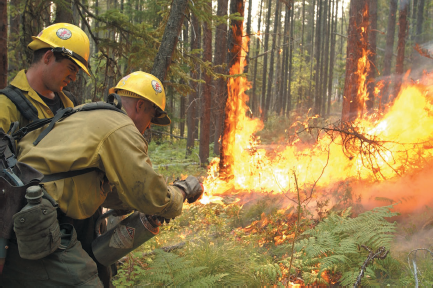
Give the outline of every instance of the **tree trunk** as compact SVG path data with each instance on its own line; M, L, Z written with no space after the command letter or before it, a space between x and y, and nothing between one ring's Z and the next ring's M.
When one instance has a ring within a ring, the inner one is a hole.
M326 114L329 118L331 107L331 100L333 81L333 76L334 64L335 54L336 38L337 24L338 0L334 0L333 2L332 15L332 26L331 24L332 29L331 36L332 34L331 41L330 62L330 68L328 81L329 81L328 85L328 89L327 108ZM334 7L335 5L335 9L334 11Z
M186 143L186 155L191 154L191 151L194 147L194 136L195 124L196 120L195 117L197 104L196 101L198 94L198 83L194 81L191 81L191 88L195 91L190 93L188 97L188 101L189 105L187 111L187 117L186 122L188 130L187 138ZM198 49L200 40L199 36L197 35L198 29L198 22L197 17L193 14L191 14L191 50ZM191 78L198 79L199 68L200 69L197 63L194 68L191 72Z
M269 71L269 75L267 78L268 81L266 102L265 105L264 121L267 121L268 113L269 111L272 94L272 85L274 78L274 59L276 44L278 27L279 23L279 18L280 12L279 8L280 6L280 2L281 1L277 0L276 5L275 16L275 20L273 28L273 36L271 52L270 53L271 55Z
M369 72L367 78L368 76L367 90L368 96L366 104L367 113L371 113L373 109L374 103L374 92L376 72L376 66L377 68L376 62L377 56L376 58L377 38L377 0L370 0L370 15L369 38L369 48L368 61L371 63Z
M215 80L216 84L216 92L214 97L216 98L215 104L216 116L215 122L214 149L214 154L219 156L220 150L220 139L222 131L223 126L224 112L224 104L226 100L227 90L227 82L223 78L219 78ZM215 38L215 52L214 61L215 65L222 65L226 61L227 57L227 23L222 23L217 25L216 29ZM227 15L228 4L228 0L218 0L217 16L223 17ZM225 72L222 67L216 68L216 72L221 73Z
M287 61L288 61L289 50L290 46L286 44L288 44L290 40L288 35L290 19L290 10L288 6L289 5L285 5L285 16L283 38L283 45L284 45L283 49L282 64L281 71L282 71L280 95L279 97L279 101L277 105L277 110L276 110L278 115L284 115L285 111L286 98L287 90L287 79L288 65Z
M418 0L417 14L416 33L416 41L417 43L421 43L423 39L422 38L422 29L424 18L424 12L425 0Z
M225 109L224 127L221 141L220 158L219 169L220 167L220 177L229 177L234 174L232 172L233 156L233 152L231 148L233 146L235 139L236 125L236 121L233 121L239 112L239 107L236 105L231 105L237 100L231 98L238 96L233 93L229 93L228 98L226 102ZM243 24L242 21L232 20L230 29L228 42L229 50L229 67L231 68L235 64L240 62L242 45ZM230 7L230 14L233 14L237 12L243 17L244 13L244 7L243 0L231 0Z
M261 117L262 121L265 121L266 115L267 114L266 107L266 83L268 78L267 71L268 52L264 55L263 64L262 84L262 88L261 109ZM267 7L268 11L267 12L265 36L264 45L264 52L268 51L269 36L270 28L270 18L271 14L272 0L269 0L268 3Z
M315 87L314 92L315 90L314 96L315 94L314 109L314 114L320 114L321 103L320 78L320 70L321 58L320 60L321 52L321 30L322 26L321 23L323 10L322 7L322 1L324 0L318 0L318 11L316 29L316 37L315 46L316 44L315 57L316 61L315 66Z
M363 100L358 93L358 89L360 86L358 73L362 73L362 71L358 71L358 61L362 56L363 50L367 51L368 37L367 29L368 27L368 6L369 0L351 0L350 5L350 16L348 32L347 51L346 74L344 90L344 94L342 116L342 121L352 121L361 115L364 106Z
M8 31L7 18L8 20L7 13L7 0L0 0L0 15L2 20L0 24L0 61L0 89L4 89L7 85L8 79L8 57L7 53L8 49L7 48Z
M290 114L292 107L292 93L291 88L292 80L293 68L292 70L293 64L293 58L294 42L292 39L290 42L289 62L288 79L288 85L287 102L287 106L285 115L289 118L290 118ZM290 8L290 13L291 17L290 22L290 35L293 35L294 31L294 10L293 5L291 10Z
M158 52L154 60L154 65L150 73L159 79L163 82L165 78L170 65L172 61L171 58L174 52L178 39L181 30L186 8L187 8L188 0L173 0L171 4L171 9L169 17L164 32Z
M402 76L404 71L404 61L405 49L407 30L408 25L407 21L407 17L409 4L405 0L400 0L399 26L398 41L397 47L396 72L393 97L396 98L400 90L402 80Z
M252 4L252 0L249 0L248 5L248 12L246 30L246 34L249 36L247 37L251 37L251 24ZM246 64L244 68L244 73L248 73L249 65L249 57L246 57ZM250 42L248 42L248 51L250 51Z
M181 96L180 103L180 114L179 116L180 120L179 124L180 136L184 138L185 130L185 118L186 110L185 112L186 106L186 99L188 95L184 96ZM184 20L183 39L183 43L182 50L185 56L187 53L187 49L186 44L188 40L188 22L185 18ZM189 86L189 81L185 84Z
M325 17L323 22L324 24L323 26L326 31L324 37L325 35L326 41L325 39L324 44L325 46L323 50L324 56L322 61L324 68L323 77L323 81L321 81L323 86L321 90L322 92L322 105L321 114L324 118L326 114L327 95L328 73L329 54L330 36L331 13L331 6L330 4L328 8L328 1L330 1L331 0L326 0L325 3L324 11L324 15Z
M411 41L414 42L416 41L416 24L417 14L418 0L413 0L412 13L412 21L410 25L411 33Z
M315 11L315 6L316 0L313 0L313 2L311 12L311 17L309 22L311 22L311 50L309 58L310 64L310 70L309 89L307 103L307 109L312 108L313 104L313 99L312 95L313 93L312 89L313 77L313 68L314 60L313 56L315 51L314 50L314 44L315 34L314 36L315 27L314 23L315 15L314 17Z
M73 15L72 10L72 0L62 0L58 1L55 1L56 7L56 11L55 16L54 23L74 23Z
M251 105L251 109L254 115L257 115L258 111L258 101L256 93L256 82L258 58L256 57L259 55L260 49L260 39L257 37L255 46L257 50L256 56L254 60L255 64L254 65L253 79L252 98ZM261 25L261 21L263 4L264 0L261 0L259 16L257 33L260 33L261 36L262 34L260 31Z
M388 93L389 87L391 80L391 65L392 61L394 40L395 32L396 19L397 7L397 0L390 0L390 8L388 22L386 39L386 43L383 68L384 70L383 75L385 78L384 86L381 92L381 100L380 107L382 108L388 101L389 97Z
M200 124L200 139L199 154L200 160L202 164L208 164L209 152L210 130L211 94L211 84L212 80L210 75L205 72L204 77L205 82L204 87L202 103L202 112ZM211 31L212 22L204 22L203 43L204 48L203 55L203 61L211 63L212 61L212 29ZM211 1L208 2L209 8L209 13L212 14L212 5Z
M303 98L303 91L302 84L304 80L303 75L303 65L305 60L304 53L304 41L305 21L305 0L303 0L302 3L302 18L301 39L301 44L299 56L300 58L299 72L298 83L298 96L297 100L298 104L300 104Z

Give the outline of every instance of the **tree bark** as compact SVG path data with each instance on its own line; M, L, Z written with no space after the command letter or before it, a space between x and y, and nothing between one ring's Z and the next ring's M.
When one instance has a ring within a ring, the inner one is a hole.
M185 130L185 118L186 110L185 112L186 106L186 99L188 95L184 96L181 96L180 103L180 114L179 116L180 120L179 124L180 136L184 138ZM185 18L184 22L183 37L183 50L184 56L187 52L187 49L186 44L188 40L188 22ZM185 84L189 86L189 81Z
M321 26L322 14L322 1L324 0L318 0L318 11L316 29L316 39L315 43L316 47L315 52L315 60L316 58L315 67L315 86L314 93L315 97L314 106L314 114L320 114L321 103L320 78L320 68L321 58L320 60L321 52L321 32L322 24Z
M358 61L362 56L363 50L367 51L368 37L367 31L368 23L368 6L369 0L351 0L350 5L350 16L348 34L346 64L346 76L344 90L344 94L342 116L342 121L352 121L362 114L363 106L363 99L358 94L359 82L358 69Z
M168 70L171 63L171 58L174 52L182 26L183 21L184 17L184 13L187 7L188 0L173 0L171 4L171 10L158 52L154 60L154 65L150 73L159 79L163 82L166 76Z
M249 0L248 5L248 12L246 30L246 34L249 36L247 37L251 37L251 30L252 6L252 0ZM249 65L249 57L246 57L246 64L244 68L244 73L248 73ZM248 42L248 51L250 51L250 42Z
M200 139L199 154L200 160L202 164L208 164L209 152L210 130L211 94L211 77L208 73L204 73L204 78L205 82L202 103L202 112L200 124ZM204 48L203 55L203 61L208 62L212 62L212 29L211 31L212 22L204 22L203 43ZM212 13L212 5L211 1L208 2L209 8L209 12Z
M331 107L331 100L333 81L333 74L334 66L335 52L336 38L337 18L338 4L338 0L334 0L333 2L332 13L331 36L330 61L329 77L328 80L329 81L328 85L328 89L327 108L326 114L329 118Z
M312 90L313 76L313 71L314 57L313 59L314 51L314 42L315 36L314 34L315 30L314 23L315 15L314 17L315 11L315 6L316 0L313 0L313 2L311 10L311 17L309 22L311 22L311 50L309 58L310 64L310 72L309 89L307 102L307 106L308 108L312 108L313 103L313 99L312 94L313 94Z
M405 48L407 32L408 23L407 22L407 17L409 4L405 0L400 0L399 26L398 41L397 47L396 70L396 74L394 88L393 98L397 97L401 87L403 72L404 74L404 62Z
M366 104L367 113L371 113L373 109L374 103L374 92L376 72L376 67L377 67L376 63L377 33L377 0L370 0L370 14L369 37L369 44L368 61L371 63L369 72L367 77L368 77L367 89L368 97Z
M290 48L287 44L291 41L288 34L289 34L290 12L288 5L285 5L285 16L283 38L283 45L286 45L283 48L282 65L281 69L282 73L281 87L279 101L277 105L277 115L284 115L285 111L286 98L287 90L287 79L288 65L287 60L288 62L289 48Z
M194 91L190 93L188 97L188 101L189 105L187 109L187 144L186 155L190 155L194 146L194 133L196 125L196 108L197 106L196 101L198 94L198 83L194 81L191 81L191 86ZM200 40L198 33L199 29L199 25L198 20L196 16L192 14L191 19L192 24L191 26L192 30L191 35L191 50L198 49ZM197 63L194 68L191 72L191 78L198 79L199 71L199 66Z
M391 71L391 65L392 61L393 51L395 32L396 21L397 5L397 0L390 0L390 7L387 30L385 51L383 68L384 70L383 75L385 78L384 86L381 92L381 100L380 107L383 108L383 105L387 104L389 97L388 93L389 87L391 81L390 77Z
M222 78L215 79L216 85L216 92L214 97L216 98L215 104L216 116L215 122L214 149L214 154L219 156L220 150L220 139L222 131L223 126L224 112L224 105L227 93L227 84L226 80ZM216 29L215 38L215 50L214 65L222 65L227 59L227 23L222 23L217 25ZM217 16L223 17L227 15L228 4L228 0L218 0ZM225 72L222 67L216 68L216 72L221 73Z
M330 35L331 13L331 5L327 5L329 0L325 0L324 14L325 18L323 22L324 24L323 26L326 31L324 37L325 35L326 41L325 39L324 44L325 46L323 50L324 56L322 62L324 66L323 79L322 83L323 87L321 90L322 92L322 105L321 114L324 118L326 114L327 95L328 73L329 55Z
M223 133L221 138L220 159L219 167L220 169L220 175L223 177L231 177L232 173L233 156L233 152L230 148L230 145L233 145L235 140L236 125L236 121L233 121L239 112L238 109L239 109L238 105L232 105L237 101L229 97L238 96L234 93L229 93L228 96L225 107L225 113ZM228 42L229 50L229 67L231 68L234 64L238 63L242 60L241 57L243 25L243 21L232 20L230 29ZM243 0L231 0L230 5L230 15L239 12L242 17L244 16L244 7Z
M0 14L1 18L0 27L0 79L0 89L6 88L8 80L7 78L8 74L8 55L7 42L8 36L7 31L8 33L7 12L7 0L0 0Z
M294 42L291 38L290 45L289 59L288 82L287 102L287 106L285 115L289 118L290 118L290 114L292 107L292 93L291 89L293 69L293 58ZM290 28L290 35L293 35L294 31L294 10L293 5L291 10L290 8Z
M267 60L268 54L264 54L263 65L262 84L262 88L261 109L261 117L262 121L265 121L266 115L267 114L266 107L266 83L268 78L267 73ZM269 36L270 28L270 18L271 14L272 0L268 0L267 10L266 25L264 45L264 52L268 51Z
M54 23L74 23L73 15L72 10L72 0L62 0L58 1L55 1L56 7L56 11L55 16Z
M421 43L422 41L422 28L424 20L424 12L425 0L418 0L417 14L416 33L416 41L417 43Z
M272 50L271 52L269 76L267 77L268 83L267 90L266 105L264 119L266 122L268 115L272 96L272 84L274 80L274 59L276 44L279 22L280 8L279 10L280 5L280 1L278 0L277 0L276 4L275 15L275 20L273 28Z
M258 109L258 101L256 93L256 84L257 68L258 60L257 55L259 55L260 51L260 39L257 37L255 46L257 50L256 56L254 62L255 62L254 66L253 79L252 98L251 105L251 109L254 115L257 115ZM261 25L261 21L263 4L264 0L261 0L259 16L257 33L260 33L261 36L262 34L260 31Z

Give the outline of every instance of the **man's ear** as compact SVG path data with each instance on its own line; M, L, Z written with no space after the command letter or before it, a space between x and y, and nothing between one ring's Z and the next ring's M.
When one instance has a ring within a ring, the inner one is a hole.
M50 50L48 50L43 56L42 61L43 59L43 63L48 64L49 62L54 56L53 52Z
M142 109L143 111L143 108L145 104L145 102L143 100L139 99L136 103L135 108L137 113L139 113Z

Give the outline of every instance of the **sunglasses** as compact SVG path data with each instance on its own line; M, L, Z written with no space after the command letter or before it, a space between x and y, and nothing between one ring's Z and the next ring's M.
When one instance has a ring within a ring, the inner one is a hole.
M153 104L153 108L155 109L155 117L153 118L162 118L166 117L167 113L168 112L164 111L155 104Z

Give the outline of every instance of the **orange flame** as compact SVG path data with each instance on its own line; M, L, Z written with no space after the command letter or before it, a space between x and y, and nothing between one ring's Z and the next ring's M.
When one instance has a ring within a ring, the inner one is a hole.
M201 202L208 203L222 200L217 195L242 192L261 192L295 194L299 187L322 187L351 178L370 181L382 181L421 169L429 163L433 163L433 134L430 129L433 125L433 108L432 104L433 78L432 74L427 74L416 84L407 83L402 85L400 93L388 113L378 120L360 118L352 125L368 140L363 143L355 139L353 153L349 157L341 147L345 141L341 135L321 135L313 146L307 147L301 145L299 138L289 144L272 147L272 154L258 147L260 140L253 135L265 126L259 119L246 117L249 108L245 104L248 98L244 91L250 88L250 84L245 77L230 78L228 84L230 105L238 108L238 113L230 119L236 128L233 142L229 148L232 165L232 177L221 179L218 170L219 158L215 159L211 162L207 177L204 183L206 193ZM367 59L367 50L358 63L358 71L360 82L358 94L364 103L367 98L366 84L369 65ZM247 52L247 37L242 37L241 61L230 69L230 74L240 74L245 64L244 57ZM380 146L361 147L368 144L370 140L380 141ZM377 94L383 84L379 82L375 90ZM295 173L297 178L295 183Z

